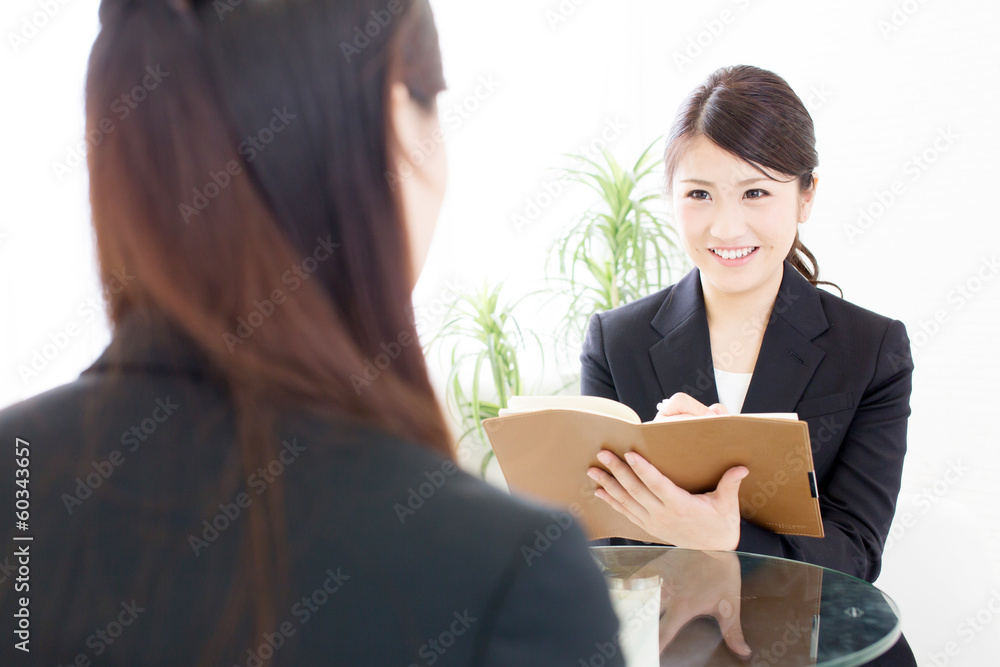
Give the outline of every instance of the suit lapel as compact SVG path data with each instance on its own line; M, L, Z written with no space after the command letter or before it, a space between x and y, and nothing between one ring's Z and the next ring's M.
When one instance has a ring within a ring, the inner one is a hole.
M709 333L699 271L695 268L677 283L651 322L652 327L664 337L649 348L649 356L665 400L677 392L687 393L706 405L718 402L718 398L713 369Z
M792 412L826 353L810 341L829 328L819 297L819 291L785 261L782 282L764 336L742 412ZM681 390L707 405L718 402L707 319L699 271L694 269L677 283L651 322L651 326L663 337L649 348L649 356L664 399Z
M818 289L812 285L786 261L782 282L764 336L742 411L746 413L773 412L792 412L826 353L810 341L829 328L821 303Z

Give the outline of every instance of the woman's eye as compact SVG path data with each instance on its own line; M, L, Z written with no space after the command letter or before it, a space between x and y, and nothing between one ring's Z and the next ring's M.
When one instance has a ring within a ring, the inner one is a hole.
M749 199L759 199L768 194L767 192L761 189L752 189L745 192L745 197Z
M710 198L708 193L703 190L695 190L688 193L688 197L699 200L706 200Z

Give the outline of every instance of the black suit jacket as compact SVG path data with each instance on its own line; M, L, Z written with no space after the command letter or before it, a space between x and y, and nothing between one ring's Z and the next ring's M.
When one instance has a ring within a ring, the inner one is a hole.
M825 538L782 536L743 521L738 550L784 557L830 567L873 582L879 574L883 545L894 514L904 459L913 368L904 324L870 312L814 287L786 262L782 281L763 339L743 408L744 413L795 412L808 423L825 532ZM582 351L582 394L608 397L631 406L644 421L654 418L658 401L684 391L707 405L718 402L708 327L699 271L695 269L672 287L619 308L592 316Z
M275 429L274 462L248 478L241 473L234 443L234 415L227 393L190 342L163 322L152 325L130 318L121 324L109 349L77 381L0 411L0 478L3 482L0 566L0 664L69 664L136 665L192 665L222 613L223 591L240 560L240 534L246 523L237 498L260 503L278 477L283 483L291 562L289 601L276 611L276 625L267 637L246 631L221 664L247 665L273 650L280 665L576 665L615 643L616 624L605 583L587 549L584 533L564 514L513 498L464 473L430 450L363 425L302 412L284 413ZM27 442L30 478L30 529L33 542L12 543L14 521L15 437ZM15 650L14 619L19 597L30 594L30 655ZM30 546L30 591L14 590L19 560L11 552L22 543ZM223 470L235 470L233 489L218 486ZM619 653L608 664L624 664Z

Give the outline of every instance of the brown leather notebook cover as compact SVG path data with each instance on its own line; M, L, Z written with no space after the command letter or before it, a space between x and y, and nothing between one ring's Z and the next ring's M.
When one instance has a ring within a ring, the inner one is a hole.
M816 488L807 422L736 415L636 424L600 414L557 408L506 415L484 421L484 426L510 489L563 507L582 522L591 539L621 537L650 542L659 541L594 496L596 485L585 473L590 466L603 467L595 457L603 447L621 456L630 450L639 453L676 484L694 494L713 490L727 469L741 464L750 470L740 487L741 516L749 521L777 533L814 537L824 537Z

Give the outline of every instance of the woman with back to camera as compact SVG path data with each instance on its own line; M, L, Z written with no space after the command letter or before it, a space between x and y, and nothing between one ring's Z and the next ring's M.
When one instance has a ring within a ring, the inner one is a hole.
M696 268L671 288L591 318L582 354L582 394L602 396L630 405L644 420L679 414L794 412L809 424L825 538L781 536L740 519L737 495L746 467L729 469L714 492L693 495L681 490L637 454L623 460L606 451L598 456L613 474L592 467L598 497L664 543L697 549L734 550L784 557L829 567L872 582L879 575L882 549L894 514L905 452L912 367L903 323L867 311L818 288L818 262L799 240L798 225L807 221L816 195L818 162L812 120L800 99L782 78L758 67L740 66L717 69L682 105L670 133L665 154L666 183L685 250ZM876 664L913 664L912 655L903 639Z
M103 0L86 86L87 130L100 129L114 100L157 67L163 80L135 110L92 148L88 157L95 236L114 337L106 352L77 381L0 411L0 435L30 460L31 531L30 636L20 651L11 639L23 593L8 576L0 585L4 635L1 664L203 665L323 664L354 665L576 665L613 640L618 625L582 532L561 515L518 501L457 470L414 329L410 298L444 194L444 150L413 152L440 137L435 99L444 86L436 29L428 2L276 0L235 4L157 0ZM545 553L526 559L521 553L556 521L560 534ZM373 380L365 364L388 349L393 359ZM15 480L13 456L0 456L0 479ZM109 289L118 274L131 277L123 289Z

